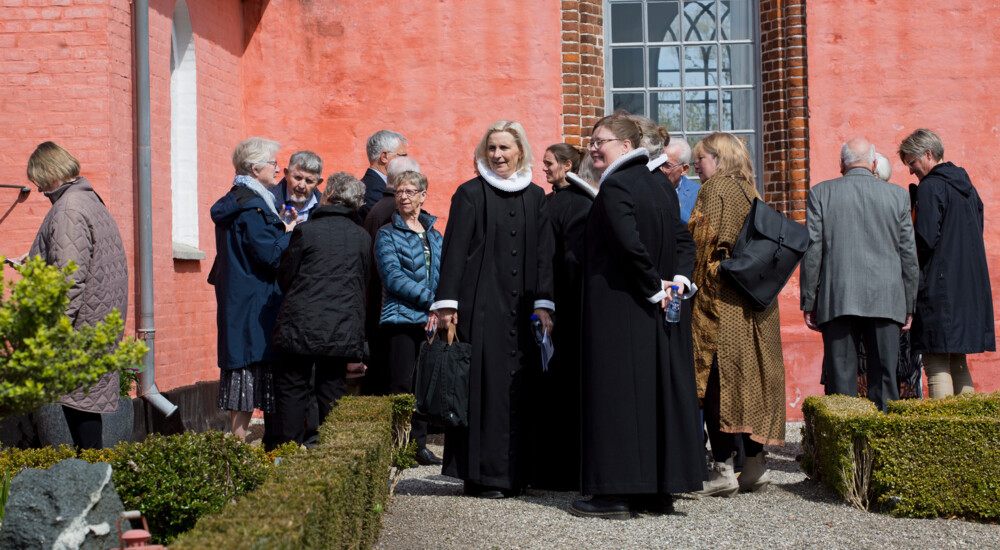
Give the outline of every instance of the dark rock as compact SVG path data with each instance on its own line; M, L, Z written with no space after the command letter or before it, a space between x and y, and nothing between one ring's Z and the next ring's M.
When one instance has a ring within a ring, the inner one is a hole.
M104 463L91 464L78 459L66 459L52 466L49 470L29 469L20 472L12 481L3 524L0 528L0 548L77 548L85 550L104 550L118 545L117 520L124 507L113 486L111 465ZM123 522L122 531L129 529L127 522Z

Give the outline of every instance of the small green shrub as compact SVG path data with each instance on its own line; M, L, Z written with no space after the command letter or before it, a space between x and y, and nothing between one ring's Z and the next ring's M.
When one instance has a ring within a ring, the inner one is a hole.
M807 398L803 406L806 422L803 442L806 456L802 464L808 474L823 481L848 501L863 509L878 508L899 516L914 517L958 516L971 519L990 520L1000 519L1000 411L1000 392L990 394L969 394L942 399L890 402L887 415L879 413L866 400L836 396Z

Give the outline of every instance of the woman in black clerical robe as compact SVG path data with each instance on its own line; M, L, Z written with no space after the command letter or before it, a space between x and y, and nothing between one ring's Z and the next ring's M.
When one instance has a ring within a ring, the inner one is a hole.
M499 121L488 128L475 152L476 177L460 185L453 196L443 245L440 278L429 325L444 328L455 322L460 340L474 346L470 374L469 427L446 430L443 474L465 480L465 494L487 498L502 498L518 494L529 480L532 415L527 405L526 383L541 366L540 354L530 328L532 314L538 315L547 331L553 331L550 313L554 310L552 270L553 245L544 190L531 183L531 150L522 127L518 122Z
M691 254L677 254L674 215L665 191L654 183L646 166L649 159L645 148L637 148L642 134L636 121L628 114L618 113L601 119L594 128L589 149L596 170L602 173L600 188L586 225L582 394L583 427L582 493L594 498L575 501L569 511L576 516L625 520L640 511L668 513L673 510L670 494L701 490L705 469L694 372L689 364L675 368L671 361L671 332L664 326L664 299L669 299L674 284L687 293L694 259Z

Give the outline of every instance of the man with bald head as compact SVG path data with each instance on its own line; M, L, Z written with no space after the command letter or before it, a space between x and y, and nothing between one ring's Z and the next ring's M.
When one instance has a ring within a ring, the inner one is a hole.
M819 183L808 190L807 225L811 241L800 268L800 303L807 327L822 332L824 345L823 374L826 394L857 396L858 340L864 340L867 357L868 397L883 412L888 401L899 399L896 375L900 330L910 329L916 296L919 270L908 193L902 188L875 177L876 167L875 149L866 139L855 138L842 145L841 154L841 177Z

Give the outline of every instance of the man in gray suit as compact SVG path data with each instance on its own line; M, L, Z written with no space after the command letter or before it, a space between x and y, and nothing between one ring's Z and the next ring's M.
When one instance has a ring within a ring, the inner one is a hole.
M857 138L844 144L841 153L841 177L820 183L810 189L807 204L807 222L811 243L801 265L800 278L801 307L808 328L822 332L824 345L823 370L826 394L857 396L858 340L863 339L867 352L868 398L885 412L887 401L899 399L896 375L900 330L909 330L916 296L919 271L907 190L874 177L876 164L874 147L865 139Z

